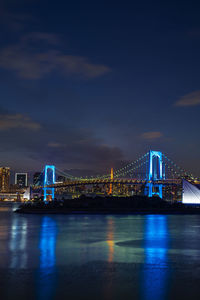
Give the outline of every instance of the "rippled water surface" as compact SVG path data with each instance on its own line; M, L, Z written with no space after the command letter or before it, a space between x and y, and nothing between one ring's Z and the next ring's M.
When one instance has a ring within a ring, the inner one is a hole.
M0 207L0 299L92 299L184 299L200 299L200 216L178 215L82 215L21 215L13 213L13 207Z

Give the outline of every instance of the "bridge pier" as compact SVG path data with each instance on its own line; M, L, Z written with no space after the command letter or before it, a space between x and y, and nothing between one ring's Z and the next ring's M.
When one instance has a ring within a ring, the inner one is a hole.
M48 185L55 184L55 166L53 165L46 165L45 168L44 178L43 189L44 197L44 201L47 202L50 200L52 200L53 201L55 197L54 188L50 188L46 186Z
M150 182L152 183L147 183L146 186L147 190L146 195L147 193L148 197L152 197L154 195L158 195L161 199L162 197L162 190L163 184L157 184Z
M158 151L154 151L150 150L149 153L149 168L147 176L147 181L148 181L146 185L147 190L147 194L150 198L151 197L154 195L158 195L161 199L162 197L162 186L164 185L156 183L155 181L164 179L165 177L163 165L162 156L162 152Z

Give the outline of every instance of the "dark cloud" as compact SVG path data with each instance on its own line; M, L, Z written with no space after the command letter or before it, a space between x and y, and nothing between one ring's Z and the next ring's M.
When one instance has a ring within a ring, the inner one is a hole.
M89 61L86 57L70 55L56 49L54 46L58 44L59 40L55 35L47 33L39 32L35 32L23 36L18 44L10 45L1 49L0 52L0 68L13 71L20 77L24 79L39 79L50 73L54 71L62 72L63 74L80 76L87 78L93 78L98 77L110 71L109 67L99 64L95 64ZM46 46L43 45L43 50L41 50L42 46L42 41Z
M162 137L163 137L163 136L162 132L158 131L151 131L147 132L144 132L141 136L142 139L147 140L153 140L158 139Z
M21 38L21 42L28 45L30 43L41 42L50 44L55 45L56 45L60 44L60 40L58 36L55 34L43 32L32 32L27 34L26 34Z
M17 9L20 2L21 1L17 1L16 3L14 1L10 1L10 2L6 0L7 1L1 1L0 4L0 23L2 27L2 31L8 29L12 32L20 32L27 28L27 24L34 23L36 23L36 20L31 14L22 12L15 12L13 11L15 4L16 4Z
M85 169L103 173L107 172L112 166L117 167L121 166L124 159L122 151L117 147L113 147L104 143L104 141L95 137L93 133L89 131L60 128L45 124L41 124L19 114L13 115L1 115L1 119L6 120L0 124L0 137L2 145L1 150L2 153L10 152L10 157L23 153L24 159L25 160L29 159L36 162L40 162L42 166L47 163L55 164L62 169L68 168L85 170ZM31 165L26 168L33 168L33 162ZM24 163L20 161L19 165Z
M10 130L11 129L18 128L22 128L32 130L39 130L41 127L42 126L38 123L33 121L28 117L21 114L0 114L0 131Z
M200 91L196 91L191 93L190 93L182 97L176 102L175 101L175 106L186 107L191 106L195 106L200 105Z

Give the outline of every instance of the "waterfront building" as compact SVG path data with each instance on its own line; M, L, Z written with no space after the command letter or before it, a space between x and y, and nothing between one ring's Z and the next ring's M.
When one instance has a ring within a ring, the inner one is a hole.
M15 192L0 192L0 201L12 201L16 202L17 200L17 202L21 201L21 200L23 197L23 193Z
M26 173L15 173L15 184L20 188L24 188L28 186L28 174Z
M0 167L0 191L3 192L7 192L9 191L10 177L10 168L8 167Z

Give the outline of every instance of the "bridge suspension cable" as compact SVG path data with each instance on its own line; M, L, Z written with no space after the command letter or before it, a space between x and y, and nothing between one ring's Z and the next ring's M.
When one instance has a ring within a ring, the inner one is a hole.
M114 177L120 177L122 174L123 176L125 175L132 172L132 171L137 169L143 165L139 164L138 167L136 164L141 162L141 161L147 157L148 157L149 153L145 153L145 154L134 161L130 163L124 167L117 170L113 172ZM71 179L72 180L79 180L96 179L106 179L110 178L110 173L102 175L91 176L79 177L73 176L60 170L57 168L56 167L56 171L67 178ZM135 167L131 169L128 169L133 166L135 165Z
M117 177L118 177L119 174L122 174L126 172L128 168L138 163L149 155L149 153L147 153L145 154L136 160L122 168L119 169L114 172L114 176ZM131 169L132 170L135 168Z
M146 164L148 162L145 161L137 165L130 169L122 171L123 172L119 173L114 177L118 177L117 178L121 176L125 176L125 175L133 173L133 171L134 171L140 168Z
M61 170L56 167L56 172L60 175L65 177L69 179L79 179L79 177L76 177L65 172Z
M149 152L148 152L143 155L137 159L123 167L114 171L113 174L114 178L118 178L123 177L127 175L133 174L134 171L138 171L141 167L142 171L141 174L145 174L144 178L142 179L147 179L148 170L149 166ZM164 173L167 172L165 171L170 172L173 177L177 177L182 178L186 177L186 176L192 179L198 179L192 174L187 172L182 168L181 168L164 154L162 154L163 158L163 167ZM110 179L110 173L102 175L88 176L81 177L83 176L74 176L61 170L57 168L56 169L56 173L63 176L67 179L72 180L86 180L95 179L99 180L104 179ZM41 181L43 180L42 176L44 176L44 168L43 170L40 174L36 183L35 182L35 186L37 186L41 185ZM139 172L137 175L140 174Z
M193 174L189 173L184 169L180 167L165 155L163 153L163 156L166 160L167 162L164 164L168 166L166 167L171 171L176 175L177 175L182 178L187 176L188 177L192 179L197 179Z

